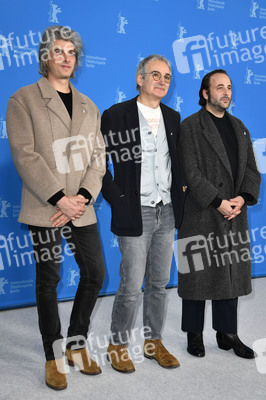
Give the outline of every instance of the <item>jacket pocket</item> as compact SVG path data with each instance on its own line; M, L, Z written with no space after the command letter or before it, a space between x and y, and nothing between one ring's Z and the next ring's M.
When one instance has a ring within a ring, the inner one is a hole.
M132 224L131 211L128 199L125 195L122 195L113 203L112 208L112 217L113 223L117 228L121 229L125 229L130 228Z

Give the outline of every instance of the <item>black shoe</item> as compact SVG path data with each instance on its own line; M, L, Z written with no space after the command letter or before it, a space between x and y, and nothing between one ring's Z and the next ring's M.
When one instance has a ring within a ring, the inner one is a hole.
M194 356L199 357L204 357L205 355L205 350L203 342L203 337L202 332L198 333L192 333L188 332L187 335L188 345L187 349L188 353Z
M233 349L234 352L237 356L248 359L252 359L255 358L255 354L253 350L242 343L237 334L227 334L219 332L217 332L216 337L219 349L228 350Z

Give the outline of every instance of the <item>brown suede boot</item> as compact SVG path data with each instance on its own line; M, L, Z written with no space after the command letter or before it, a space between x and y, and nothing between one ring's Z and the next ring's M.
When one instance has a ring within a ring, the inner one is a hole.
M180 366L180 365L177 359L167 351L167 350L163 345L160 339L156 339L158 340L145 340L144 345L144 356L147 358L151 359L155 359L159 364L161 366L165 368L176 368Z
M64 364L62 359L58 359L60 360L52 360L46 361L45 367L46 371L46 385L51 388L55 390L62 390L66 388L67 384L66 375L64 371Z
M95 361L91 359L89 354L86 348L79 349L77 350L71 350L66 348L66 351L65 356L66 354L68 364L73 367L76 365L79 367L81 373L89 375L97 375L101 373L102 372L100 367L99 366Z
M110 343L107 349L107 357L108 361L110 361L113 368L114 369L119 372L126 373L130 373L135 371L135 369L132 361L129 356L127 349L125 345L114 345Z

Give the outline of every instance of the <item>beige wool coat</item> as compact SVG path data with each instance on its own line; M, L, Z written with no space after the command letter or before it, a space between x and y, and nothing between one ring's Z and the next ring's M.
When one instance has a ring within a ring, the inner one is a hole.
M86 96L82 94L70 83L73 99L72 120L58 93L46 78L42 77L37 83L22 88L9 98L6 117L8 135L12 156L17 170L22 180L21 211L19 217L19 222L36 226L51 227L50 217L56 212L56 208L49 204L47 200L62 189L66 195L73 196L77 194L79 188L83 187L96 199L101 189L103 177L105 173L105 148L103 138L100 129L100 112L94 103ZM72 222L76 226L85 226L96 222L96 215L92 204L86 206L86 211L82 217Z

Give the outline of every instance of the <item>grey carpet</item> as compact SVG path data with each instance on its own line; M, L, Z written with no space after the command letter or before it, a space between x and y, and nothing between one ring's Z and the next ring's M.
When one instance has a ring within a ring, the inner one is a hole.
M186 334L180 331L181 301L174 289L167 289L167 313L163 337L165 346L179 359L181 367L173 370L162 369L154 360L142 359L142 339L139 331L142 326L141 303L136 317L135 328L136 342L129 347L137 372L130 374L122 374L114 371L106 360L105 353L114 296L99 298L91 322L91 355L100 361L103 373L97 376L86 376L71 368L67 375L68 387L65 391L55 392L44 385L44 359L40 336L38 331L36 307L4 311L0 312L0 399L7 400L52 400L57 399L76 400L87 399L100 400L104 399L149 400L165 399L192 400L266 400L266 394L266 353L259 358L265 371L265 375L258 372L255 360L245 360L235 356L233 352L218 349L215 339L215 333L211 327L211 305L207 303L204 337L206 352L205 358L197 359L186 352ZM253 279L253 291L251 295L241 298L239 302L239 335L243 342L251 346L256 339L266 339L266 318L265 314L266 294L266 278ZM72 302L59 303L63 334L66 333Z

